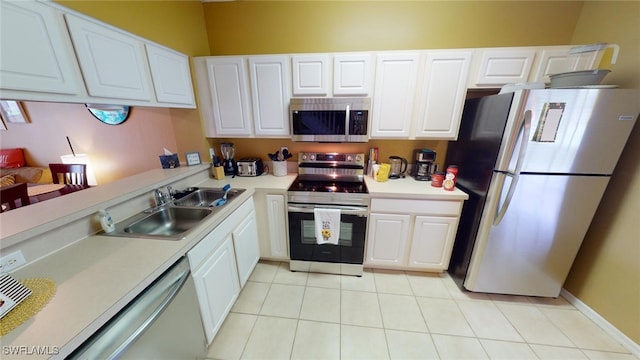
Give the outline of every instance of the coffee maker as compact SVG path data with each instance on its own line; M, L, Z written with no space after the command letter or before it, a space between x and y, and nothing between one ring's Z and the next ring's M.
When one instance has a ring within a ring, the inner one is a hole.
M437 169L437 164L435 163L436 153L435 151L428 149L414 149L414 162L412 166L411 176L416 180L423 181L431 181L431 176Z

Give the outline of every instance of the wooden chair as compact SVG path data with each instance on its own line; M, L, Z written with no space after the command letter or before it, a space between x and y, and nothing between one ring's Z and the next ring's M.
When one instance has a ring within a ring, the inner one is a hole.
M30 202L27 190L27 183L17 183L17 184L6 186L0 188L0 212L4 212L4 211L17 208L23 206L30 205ZM4 204L8 204L8 208L5 208Z
M49 167L51 171L54 183L58 184L77 185L88 186L87 181L86 168L86 164L70 164L50 163Z

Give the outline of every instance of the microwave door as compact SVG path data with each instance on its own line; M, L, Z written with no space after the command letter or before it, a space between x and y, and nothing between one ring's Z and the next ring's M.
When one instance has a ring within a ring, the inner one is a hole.
M300 110L296 111L292 111L292 129L295 141L344 141L344 137L346 133L347 119L347 113L343 110Z

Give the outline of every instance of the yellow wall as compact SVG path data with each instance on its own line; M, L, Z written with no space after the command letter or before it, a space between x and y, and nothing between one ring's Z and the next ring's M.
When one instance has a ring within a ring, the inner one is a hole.
M640 217L640 122L638 120L630 137L580 251L565 285L566 289L577 297L636 342L640 344L640 235L638 235L638 223ZM620 58L613 71L606 79L609 84L619 84L624 87L640 88L640 2L621 2L617 3L605 2L586 2L575 32L574 41L578 43L601 41L616 43L621 46Z
M569 43L582 6L581 2L565 1L544 2L530 1L505 2L500 1L265 1L205 2L205 12L211 55L275 53L380 50L535 45L563 45Z

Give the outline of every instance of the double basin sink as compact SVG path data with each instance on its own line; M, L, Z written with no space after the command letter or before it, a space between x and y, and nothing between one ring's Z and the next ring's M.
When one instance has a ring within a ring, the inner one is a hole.
M225 191L221 188L199 188L185 196L171 201L161 206L145 210L116 224L116 228L113 232L103 234L110 236L131 237L166 240L179 240L184 238L188 232L210 216L218 212L234 200L247 189L232 189L228 190L226 201L219 201L225 196Z

